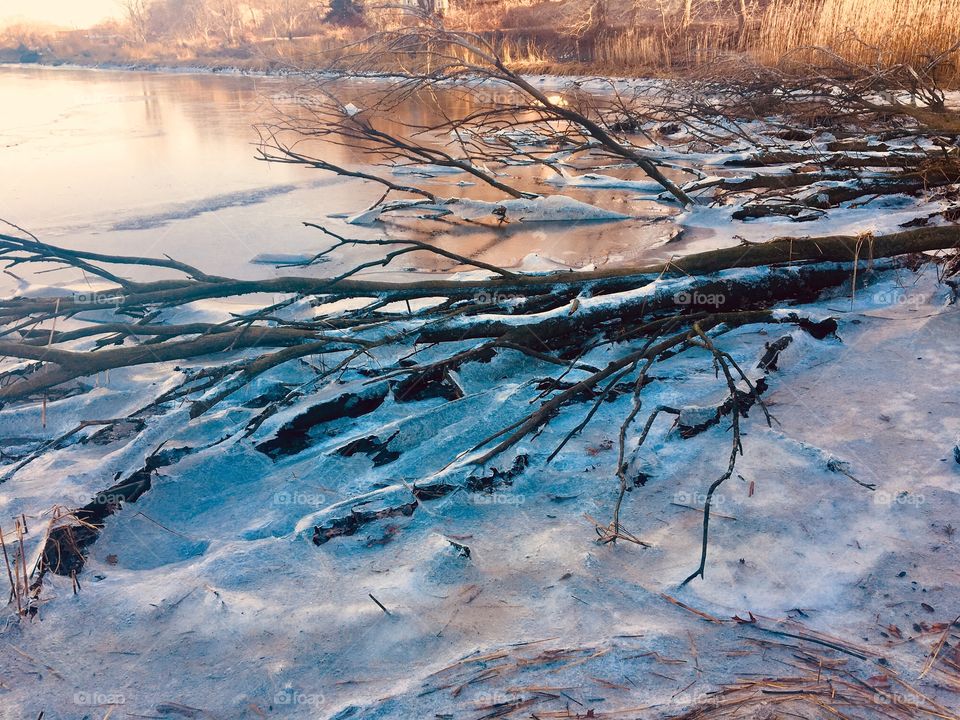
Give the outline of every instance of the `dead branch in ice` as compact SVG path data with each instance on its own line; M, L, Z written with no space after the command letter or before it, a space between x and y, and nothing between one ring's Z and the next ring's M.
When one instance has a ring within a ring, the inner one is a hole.
M431 17L421 17L411 11L412 24L398 30L379 32L335 55L325 73L317 75L298 95L305 99L297 111L261 127L260 160L294 163L378 182L389 191L410 192L426 197L433 195L412 182L436 172L461 171L512 198L532 197L502 179L504 168L519 164L543 164L552 168L559 157L595 149L634 165L685 207L693 203L689 195L663 172L657 153L634 144L627 138L628 125L618 125L615 118L624 114L621 97L606 102L584 92L560 96L542 90L508 66L492 44L478 35L448 30ZM317 140L346 147L395 174L401 173L412 181L404 187L376 172L346 170L312 154L309 148ZM390 77L389 87L364 94L362 100L343 100L339 77ZM397 104L412 100L439 114L436 122L402 123L395 118ZM463 112L454 115L431 102L432 89L441 85L462 96ZM383 71L392 59L399 59L402 70Z
M455 218L462 207L436 193L436 177L469 177L504 195L506 203L541 200L515 171L522 166L542 166L552 175L540 184L551 187L643 187L641 183L598 174L609 168L640 168L661 198L677 200L684 206L707 203L734 207L734 220L786 217L799 221L816 221L838 208L860 207L894 194L936 199L953 205L916 223L957 216L960 199L960 124L938 80L941 68L960 54L958 45L918 66L884 64L879 50L876 64L856 63L831 48L805 48L784 58L780 65L759 67L728 60L705 70L702 77L668 83L619 84L610 80L572 81L557 91L548 91L507 67L495 46L474 34L452 31L412 12L406 27L375 34L331 56L327 72L310 77L298 93L299 107L260 127L259 159L311 167L383 185L384 193L374 205L350 221L372 223L387 213L415 211L433 218ZM363 170L332 163L322 148L343 146L364 165ZM514 220L504 206L490 203L485 220L502 223ZM401 120L395 110L401 102L424 108L416 120ZM390 81L346 90L343 78L359 77ZM436 87L452 102L437 102Z
M868 203L889 195L929 196L941 189L940 197L955 202L960 198L960 117L938 82L941 67L955 61L960 52L960 44L919 67L883 64L880 51L876 65L857 64L830 48L804 48L784 58L779 66L761 67L731 59L703 69L700 77L666 83L636 84L629 90L608 90L596 106L610 110L605 116L609 126L629 130L629 137L640 137L663 165L687 170L699 177L681 187L696 202L740 207L735 218L744 220L775 215L804 220L818 219L831 209Z
M766 377L751 378L719 343L724 333L743 325L794 325L821 339L837 328L835 322L769 309L779 301L813 296L822 288L846 284L898 256L958 247L960 232L956 227L922 227L887 236L782 239L691 255L662 265L521 276L420 242L352 240L327 231L337 247L368 241L388 251L377 265L388 265L397 251L435 253L454 264L486 269L490 279L465 281L373 282L349 272L330 278L283 277L250 282L214 276L169 259L155 262L174 277L148 282L124 279L121 268L142 266L144 258L73 252L27 237L0 235L0 256L22 268L56 266L98 277L111 284L93 299L70 294L51 297L14 297L0 302L0 352L9 360L0 378L0 402L19 407L87 391L86 377L145 364L179 368L175 382L127 418L87 422L13 460L1 481L6 481L45 452L56 452L75 442L123 442L137 436L142 447L135 467L118 466L118 480L98 497L57 524L47 541L39 572L79 573L85 546L94 540L108 515L148 490L152 473L191 452L190 448L163 448L167 438L182 422L201 417L260 378L284 366L316 359L307 382L267 397L232 437L251 438L271 419L322 388L326 398L259 437L257 448L271 457L293 454L308 446L310 427L327 419L373 413L391 392L402 403L424 396L463 397L455 375L466 366L502 353L520 353L558 368L532 410L472 447L452 449L449 469L409 490L400 486L380 510L329 509L314 537L355 532L362 525L393 513L410 514L420 505L460 487L487 487L522 471L526 464L487 479L467 467L488 464L547 425L572 416L586 399L591 402L547 461L590 423L600 402L628 386L634 402L620 430L619 461L614 471L619 489L611 524L597 527L601 542L643 541L621 524L621 502L630 482L626 453L640 451L657 416L674 415L682 439L725 421L731 423L731 451L727 471L711 485L705 510L700 565L691 577L702 576L706 565L711 494L731 475L741 448L739 422L753 406L763 407ZM701 352L713 363L728 397L711 408L654 407L637 437L630 437L631 423L640 415L648 372L666 356ZM163 314L201 298L255 297L266 292L262 308L219 322L165 322ZM601 368L583 360L585 354L607 347L616 357ZM368 298L366 306L342 312L331 301L347 298ZM507 304L477 302L479 293L515 293ZM419 298L433 303L396 313L388 305ZM700 292L724 298L717 306L704 306L692 301ZM387 442L368 442L388 462ZM413 362L409 358L430 348L430 358ZM158 414L170 417L169 428L155 421Z
M829 125L840 133L839 138L865 144L868 138L855 135L860 131L876 136L894 137L914 131L924 134L957 135L960 125L955 109L950 107L940 79L960 54L960 42L935 55L927 56L923 64L913 65L889 61L881 48L875 48L875 61L870 63L852 59L843 51L844 41L833 47L800 47L784 55L778 63L761 66L738 58L703 68L699 77L683 87L692 99L674 107L688 108L688 117L696 117L722 134L730 132L722 118L736 118L745 123L760 118L778 118L781 138L795 137L802 141L810 141L809 128ZM847 42L862 44L854 35Z
M872 119L904 118L932 133L960 134L960 124L955 111L948 107L946 95L939 81L943 68L950 65L960 53L960 41L942 52L928 56L923 65L884 62L882 50L877 49L877 62L870 64L853 61L836 49L820 47L799 49L785 56L770 77L780 89L787 91L791 97L806 96L805 102L819 102L831 110L841 119L851 115L868 116Z
M705 70L703 77L668 83L619 84L612 81L571 82L557 91L548 91L508 68L493 45L472 34L448 30L414 13L407 27L375 34L331 57L328 72L311 77L298 94L300 106L261 126L260 160L307 166L381 184L386 191L373 206L350 220L370 224L387 213L415 211L432 218L455 218L464 203L437 195L436 177L468 177L492 188L512 202L539 200L516 172L521 166L543 166L552 176L538 183L552 187L643 187L639 183L601 174L607 168L638 168L650 178L661 199L672 198L685 206L708 203L733 207L736 221L778 216L813 222L837 208L859 207L892 195L911 195L952 203L952 207L915 222L926 222L960 212L960 124L937 80L940 68L960 54L960 46L929 60L923 67L855 64L830 48L805 48L772 67L755 67L731 60ZM345 147L365 165L362 170L334 164L321 150L332 145ZM417 120L400 121L395 108L406 101L424 109ZM492 202L484 220L510 222L515 213ZM358 76L390 81L344 90L343 78ZM449 103L438 102L433 89L442 87ZM677 180L685 173L694 177L687 183Z
M26 563L27 551L24 544L24 538L28 531L24 517L17 517L14 521L14 529L5 537L2 527L0 527L0 547L2 551L10 589L8 603L15 603L18 616L23 617L32 616L37 610L37 593L32 591Z

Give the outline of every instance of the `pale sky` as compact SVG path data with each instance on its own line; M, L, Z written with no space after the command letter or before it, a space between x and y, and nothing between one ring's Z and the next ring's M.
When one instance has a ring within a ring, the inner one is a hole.
M0 26L20 21L50 23L70 27L87 27L110 17L118 17L121 13L121 4L116 0L0 0Z

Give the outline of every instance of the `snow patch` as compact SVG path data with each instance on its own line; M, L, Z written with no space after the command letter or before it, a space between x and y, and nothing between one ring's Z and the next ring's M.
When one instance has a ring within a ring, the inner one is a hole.
M384 213L406 211L416 211L428 216L453 215L460 218L473 221L538 223L557 222L579 222L625 220L632 216L601 208L563 195L552 195L527 198L517 198L496 202L456 198L437 202L425 200L402 200L384 204L349 217L347 222L354 225L369 225L379 220Z

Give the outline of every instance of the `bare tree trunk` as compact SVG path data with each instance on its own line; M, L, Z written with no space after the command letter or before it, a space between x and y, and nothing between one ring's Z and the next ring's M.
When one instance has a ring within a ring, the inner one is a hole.
M747 4L747 0L738 0L738 49L744 49L746 46L746 34L749 22L749 9Z

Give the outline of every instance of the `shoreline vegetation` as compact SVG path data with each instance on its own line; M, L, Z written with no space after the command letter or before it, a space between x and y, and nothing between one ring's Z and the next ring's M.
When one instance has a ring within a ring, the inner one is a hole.
M267 113L246 112L249 83L27 71L2 78L13 109L5 127L8 174L21 181L0 218L0 254L7 288L0 300L0 537L9 589L0 655L3 707L23 718L370 719L426 718L728 720L733 718L960 719L960 578L956 566L960 504L960 416L949 379L960 376L960 119L943 88L956 80L956 0L678 0L663 12L645 57L640 44L611 60L603 43L623 30L609 2L573 6L566 16L529 15L575 48L538 40L542 53L512 54L505 31L523 22L443 6L404 20L343 0L283 25L288 0L128 0L129 21L108 31L15 45L20 61L165 64L265 71L319 68ZM567 62L582 75L558 91L524 72L560 72ZM617 83L602 75L689 73L678 81ZM832 9L875 10L856 36ZM724 42L682 45L711 22L724 33ZM277 173L245 174L260 161Z
M936 82L944 89L960 89L960 64L957 59L960 0L691 0L618 2L614 0L568 0L522 4L509 0L479 3L474 0L460 4L433 3L435 19L451 30L473 33L494 47L510 69L532 74L673 78L726 74L759 67L789 71L814 65L836 75L866 68L879 72L936 65ZM363 39L373 33L403 26L403 11L343 0L317 4L307 0L279 3L262 0L241 4L226 0L188 3L194 11L174 14L174 0L126 1L127 19L80 30L63 30L17 25L0 30L0 64L71 65L109 69L168 70L282 74L320 70L336 63L343 55L363 50ZM389 71L402 65L403 57L392 57L374 71Z

